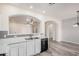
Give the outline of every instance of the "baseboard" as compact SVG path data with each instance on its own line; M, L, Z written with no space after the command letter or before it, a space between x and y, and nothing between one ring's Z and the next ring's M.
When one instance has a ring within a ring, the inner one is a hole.
M69 43L79 45L79 43L68 41L59 41L62 42Z

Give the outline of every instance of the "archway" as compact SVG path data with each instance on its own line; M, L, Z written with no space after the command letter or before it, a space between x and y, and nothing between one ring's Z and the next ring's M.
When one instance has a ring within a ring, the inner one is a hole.
M48 37L48 43L49 49L52 41L56 41L57 39L57 23L53 21L46 21L45 24L45 36Z
M34 17L27 15L13 15L9 17L9 34L21 34L34 33L39 33L40 32L39 27L40 29L40 20L35 17Z

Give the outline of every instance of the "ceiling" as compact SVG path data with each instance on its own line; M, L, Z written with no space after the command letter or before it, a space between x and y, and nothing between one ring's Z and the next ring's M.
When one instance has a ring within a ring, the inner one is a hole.
M10 3L10 5L16 6L21 8L29 10L35 12L43 14L42 11L45 10L47 12L45 13L44 14L44 15L53 17L53 18L61 20L69 18L76 17L76 11L79 10L79 3L56 3L52 5L49 5L49 3ZM31 9L28 7L33 6L33 8Z

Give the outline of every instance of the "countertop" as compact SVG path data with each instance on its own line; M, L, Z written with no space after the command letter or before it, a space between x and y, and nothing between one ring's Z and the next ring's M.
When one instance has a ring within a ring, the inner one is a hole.
M29 36L25 36L15 37L17 36L13 37L5 38L0 38L0 54L3 53L8 53L6 52L8 49L8 45L11 44L20 42L24 42L30 40L30 38L34 38L39 37L39 39L41 39L40 36L36 35L32 36L33 37Z

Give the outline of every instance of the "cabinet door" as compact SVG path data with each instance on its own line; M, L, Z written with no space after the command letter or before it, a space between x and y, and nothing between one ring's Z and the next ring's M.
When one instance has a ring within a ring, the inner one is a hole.
M18 56L19 55L18 52L18 48L16 47L10 47L9 50L9 56Z
M22 43L18 43L10 45L9 46L9 56L26 56L26 42L20 42Z
M27 40L27 54L28 56L33 55L34 55L34 40Z
M35 54L40 53L41 49L41 40L39 39L35 39Z
M27 55L26 48L27 50L26 45L26 43L21 43L19 46L19 50L18 53L19 51L19 56L26 56Z

